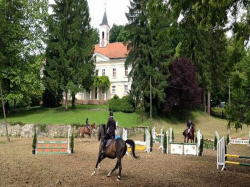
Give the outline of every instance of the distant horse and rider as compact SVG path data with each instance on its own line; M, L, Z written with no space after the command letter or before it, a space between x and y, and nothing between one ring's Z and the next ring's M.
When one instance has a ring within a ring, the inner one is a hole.
M117 181L120 181L121 177L121 171L122 169L121 160L126 153L127 151L127 147L126 143L130 145L132 150L132 154L134 158L138 158L135 154L135 144L133 140L127 139L125 142L123 139L119 138L115 139L115 134L116 124L114 119L113 118L113 113L114 112L110 111L110 115L108 120L107 127L103 124L99 126L98 140L101 140L101 144L100 144L98 157L96 165L94 170L92 174L93 175L95 174L98 167L98 165L100 170L100 164L103 159L108 158L113 159L117 158L117 161L115 166L107 175L107 177L111 177L110 176L115 170L119 168L118 176Z
M195 124L193 123L192 122L190 118L189 117L189 121L187 123L187 129L185 129L183 133L184 137L184 143L188 143L190 138L192 144L193 142L194 144L195 130L196 132L195 128Z
M94 128L95 130L95 123L94 123L90 125L88 130L88 127L84 126L86 127L80 127L79 130L79 136L77 137L81 138L79 139L84 138L84 134L88 134L90 139L91 139L91 135L93 131Z

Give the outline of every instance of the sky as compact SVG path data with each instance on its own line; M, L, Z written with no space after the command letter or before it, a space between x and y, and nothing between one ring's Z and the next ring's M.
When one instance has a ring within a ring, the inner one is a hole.
M129 0L87 0L88 2L90 15L91 19L91 23L92 27L99 29L99 25L101 24L103 17L105 9L105 6L106 8L106 12L109 26L112 27L113 24L120 25L124 25L128 22L126 17L125 14L126 13L128 12ZM49 0L49 3L54 3L54 0ZM49 12L51 11L50 9Z

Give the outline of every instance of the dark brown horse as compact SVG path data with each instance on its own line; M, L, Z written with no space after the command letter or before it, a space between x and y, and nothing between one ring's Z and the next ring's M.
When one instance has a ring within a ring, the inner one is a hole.
M130 145L132 150L132 154L134 158L138 158L135 154L135 144L133 140L129 140L129 139L125 141L123 139L119 138L115 139L112 139L109 144L109 140L107 144L105 145L107 146L105 152L106 153L101 153L102 149L101 144L102 146L102 141L100 145L99 152L97 162L94 170L92 174L93 176L96 172L96 170L98 166L100 166L101 161L107 157L108 158L113 159L117 158L117 161L115 167L108 173L107 177L111 177L110 176L115 170L119 168L119 171L117 181L120 181L121 177L121 171L122 169L121 160L125 154L127 150L127 148L126 143ZM99 125L99 134L101 139L106 133L106 130L104 129L105 125Z
M184 139L184 143L188 143L189 139L191 140L191 143L195 143L194 142L195 133L194 135L195 129L195 124L192 124L191 128L189 133L188 134L188 129L185 129L184 133L183 131Z
M84 134L88 134L90 139L91 139L91 135L93 130L95 127L95 123L91 124L89 128L91 129L89 130L85 127L80 127L79 130L79 138L84 138Z

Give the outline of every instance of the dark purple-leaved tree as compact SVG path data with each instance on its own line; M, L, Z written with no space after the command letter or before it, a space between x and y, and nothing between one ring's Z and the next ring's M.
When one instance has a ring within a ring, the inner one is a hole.
M168 79L168 87L166 90L166 95L165 112L170 113L174 111L177 112L182 115L184 111L192 110L194 109L201 104L201 90L199 87L198 79L196 75L195 68L191 61L183 57L184 58L176 58L169 67L170 76Z

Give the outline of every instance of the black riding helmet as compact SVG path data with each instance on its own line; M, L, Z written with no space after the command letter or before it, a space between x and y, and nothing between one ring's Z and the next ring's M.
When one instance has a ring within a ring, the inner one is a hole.
M113 111L110 111L110 116L113 116Z

